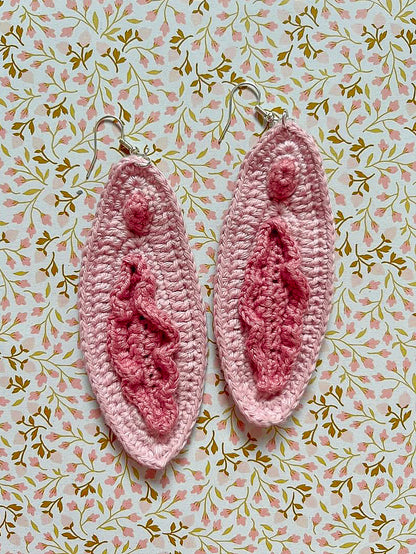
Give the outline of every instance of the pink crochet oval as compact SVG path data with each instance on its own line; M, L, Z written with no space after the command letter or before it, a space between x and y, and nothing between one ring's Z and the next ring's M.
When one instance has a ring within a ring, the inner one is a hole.
M251 362L258 391L269 397L281 391L289 378L292 367L299 353L304 316L307 308L309 296L309 287L305 278L299 267L301 262L296 244L291 237L283 220L279 218L273 218L260 225L251 257L248 262L240 295L239 312L245 326L245 341L246 353Z
M80 317L81 344L90 381L105 419L129 454L140 463L153 468L161 468L183 448L195 423L202 399L206 357L206 328L205 315L193 260L180 209L173 191L163 174L152 164L144 167L142 158L131 156L123 159L112 167L108 182L101 196L91 231L84 249L81 269L78 304ZM148 426L136 405L127 399L108 347L108 334L111 318L111 292L122 277L123 262L133 255L136 261L142 258L155 280L154 301L156 308L166 315L179 334L178 350L171 353L178 372L177 388L173 394L177 406L178 416L169 433L156 435ZM136 234L130 218L128 227L123 212L124 207L138 190L147 200L151 218L144 234Z
M222 367L230 392L243 415L252 423L262 426L268 426L278 424L287 417L299 402L315 366L328 320L333 290L334 228L326 181L319 152L312 138L291 121L287 121L285 125L277 125L264 135L254 149L248 153L241 166L232 203L225 218L220 240L214 296L214 311L215 331ZM251 359L246 350L247 330L239 312L246 270L256 244L256 237L262 223L276 218L283 222L299 253L299 269L306 279L309 287L309 302L302 319L299 349L296 358L292 363L288 378L278 394L266 396L258 389ZM278 200L270 197L268 186L271 161L276 163L281 158L294 157L297 167L296 186L289 197Z

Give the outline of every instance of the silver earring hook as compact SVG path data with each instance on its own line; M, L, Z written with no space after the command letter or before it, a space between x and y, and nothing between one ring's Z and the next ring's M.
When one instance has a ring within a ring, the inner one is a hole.
M144 165L149 165L151 161L148 155L148 149L147 144L144 149L143 153L137 148L130 144L125 138L124 129L124 125L122 121L118 118L114 116L110 115L106 115L99 119L96 123L93 130L94 136L94 155L89 168L87 172L86 179L88 180L91 174L97 159L98 148L97 145L97 134L99 126L104 122L108 121L116 125L120 128L120 137L119 141L121 146L125 149L131 154L139 155L146 159L148 163Z
M253 83L249 81L245 81L238 84L232 89L230 97L229 106L228 119L223 131L219 139L220 144L229 128L231 121L234 95L236 91L242 88L249 88L254 94L256 96L257 104L254 108L254 111L263 117L266 122L266 127L275 124L279 119L277 115L272 111L263 109L260 105L261 103L261 94L259 88ZM282 124L285 124L287 116L287 111L285 110L281 118Z

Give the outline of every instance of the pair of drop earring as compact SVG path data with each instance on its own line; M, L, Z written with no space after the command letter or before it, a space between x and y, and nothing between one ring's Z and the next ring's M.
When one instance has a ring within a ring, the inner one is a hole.
M89 170L90 175L97 153L97 128L104 120L118 123L121 128L120 146L128 155L112 167L83 253L79 290L81 344L90 381L105 419L130 455L141 464L160 469L184 447L197 418L203 394L207 350L206 317L193 259L180 208L170 185L145 152L139 152L126 141L122 123L110 115L98 120L94 130L94 158ZM221 137L222 141L231 121L233 94L245 86L256 94L256 110L270 128L246 156L240 167L233 198L221 231L214 291L214 328L221 364L230 392L240 411L249 422L263 427L279 424L297 405L315 366L330 310L333 285L334 229L326 181L319 152L312 138L293 122L260 107L260 91L253 83L243 82L231 91L228 120Z

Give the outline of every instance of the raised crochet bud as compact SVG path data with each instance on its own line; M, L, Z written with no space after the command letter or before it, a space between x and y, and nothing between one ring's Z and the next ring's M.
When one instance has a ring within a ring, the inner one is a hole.
M129 230L138 235L143 235L147 233L152 217L149 207L148 201L144 195L139 191L137 189L126 201L123 210L123 216Z
M290 156L282 156L271 165L268 176L268 190L271 200L280 201L284 200L292 195L298 183L296 160Z

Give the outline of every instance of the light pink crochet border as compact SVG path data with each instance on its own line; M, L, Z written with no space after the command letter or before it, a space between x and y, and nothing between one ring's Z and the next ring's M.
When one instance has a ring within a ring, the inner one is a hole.
M224 222L219 245L216 280L214 290L214 312L215 332L222 368L231 393L238 407L248 421L260 426L268 426L278 424L288 416L298 403L306 387L315 365L330 313L334 274L334 226L325 177L319 152L312 138L293 122L287 121L286 126L278 125L265 134L255 147L246 156L241 166L233 199ZM260 223L277 215L283 218L300 251L301 267L310 287L310 297L309 306L304 318L301 349L288 381L280 394L267 398L258 393L253 374L245 349L245 337L238 311L238 305L246 267ZM293 195L278 204L270 199L267 190L267 177L270 166L278 155L292 155L298 163L299 181Z
M172 189L163 175L153 164L142 168L143 159L131 156L123 159L112 167L108 182L99 202L95 219L84 249L81 270L78 303L80 318L81 344L90 381L107 424L111 427L128 453L140 463L153 468L161 468L181 450L187 440L196 420L202 400L207 350L206 319L194 263L180 208ZM179 373L177 396L179 415L177 424L170 435L161 439L150 435L136 407L128 402L123 395L119 379L110 362L107 346L108 319L110 308L110 293L121 266L121 260L126 254L139 251L156 278L156 301L160 309L168 313L180 334L179 350L175 358ZM127 229L122 212L125 200L135 189L140 189L148 201L153 215L149 232L143 236L137 236Z

